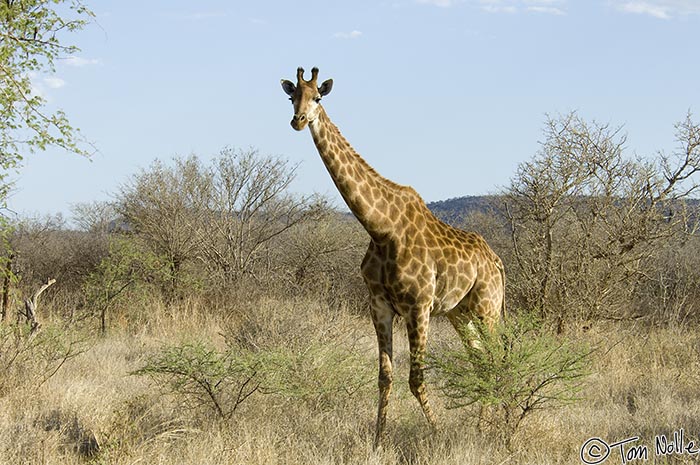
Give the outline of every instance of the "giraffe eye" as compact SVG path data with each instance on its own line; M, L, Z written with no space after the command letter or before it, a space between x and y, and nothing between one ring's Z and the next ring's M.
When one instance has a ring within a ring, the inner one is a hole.
M320 103L321 101L321 97L317 97L315 99L314 97L314 101L317 103Z

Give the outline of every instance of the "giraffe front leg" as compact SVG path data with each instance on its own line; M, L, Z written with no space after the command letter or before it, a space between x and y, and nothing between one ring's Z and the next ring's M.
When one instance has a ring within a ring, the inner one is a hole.
M374 446L379 447L386 423L387 412L389 397L391 392L393 379L392 356L392 345L394 312L387 306L373 305L372 311L373 321L377 336L379 355L379 372L378 379L379 397Z
M432 428L436 428L437 424L435 416L429 403L424 377L424 361L426 349L428 332L428 311L407 320L407 327L410 351L410 365L409 384L411 391L418 401L422 409L424 416Z

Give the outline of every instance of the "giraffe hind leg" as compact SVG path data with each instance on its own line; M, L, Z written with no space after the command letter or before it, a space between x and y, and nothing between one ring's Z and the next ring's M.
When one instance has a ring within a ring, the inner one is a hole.
M483 349L480 332L474 322L472 312L464 311L460 305L451 312L447 314L449 320L462 339L463 344L468 345L473 348L479 350Z
M483 282L478 282L454 309L447 314L448 318L453 326L461 336L464 343L475 349L483 349L481 332L485 330L491 332L502 318L504 299L502 287L491 286ZM478 326L474 323L478 320L483 324Z
M375 303L372 307L372 315L377 337L379 353L379 367L378 382L379 394L374 446L378 447L382 438L386 423L388 404L393 382L392 351L393 324L394 312L388 305L380 305Z
M410 350L410 365L409 384L411 391L418 401L422 409L424 416L432 428L436 428L437 424L436 418L430 405L424 378L424 362L427 340L428 325L427 316L423 320L419 317L414 322L412 317L407 320L407 327Z

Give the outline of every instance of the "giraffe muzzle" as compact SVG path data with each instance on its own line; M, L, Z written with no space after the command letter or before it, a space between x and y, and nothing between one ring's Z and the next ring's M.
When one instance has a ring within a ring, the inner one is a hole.
M293 128L298 131L299 131L305 128L308 123L308 119L307 119L306 115L303 114L299 115L295 114L292 119L290 123Z

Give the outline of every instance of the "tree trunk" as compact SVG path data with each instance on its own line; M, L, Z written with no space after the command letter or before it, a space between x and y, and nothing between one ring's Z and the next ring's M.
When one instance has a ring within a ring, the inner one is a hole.
M12 273L12 263L14 259L14 255L15 254L11 253L8 258L5 268L5 272L3 280L3 285L2 298L0 310L0 322L4 323L8 321L10 317L9 315L10 299L10 293L12 281L11 277Z
M553 241L552 232L553 228L548 217L546 224L545 239L545 252L543 272L544 273L540 290L540 311L545 315L550 316L550 304L549 299L551 279L553 271L552 269L553 255Z

